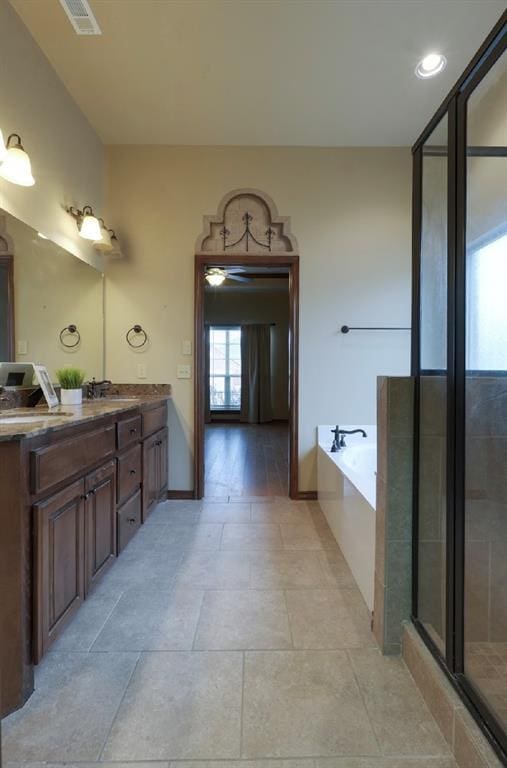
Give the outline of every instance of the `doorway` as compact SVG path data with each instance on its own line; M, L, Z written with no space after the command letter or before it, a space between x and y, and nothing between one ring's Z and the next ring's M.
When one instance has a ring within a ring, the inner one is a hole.
M255 190L237 190L226 196L219 207L218 215L204 218L204 231L198 240L195 259L195 392L194 497L199 499L206 495L225 495L213 491L213 477L220 476L213 469L212 456L223 478L235 469L225 459L224 447L226 439L236 440L238 460L248 463L249 468L260 461L259 482L252 475L251 486L254 492L248 494L248 482L242 486L244 495L288 495L292 498L301 498L298 488L298 323L299 301L299 259L296 242L289 230L289 218L278 216L273 202L265 194ZM287 339L287 397L286 424L271 420L269 414L258 413L258 418L245 418L242 398L247 396L241 383L241 349L250 326L271 323L245 322L245 315L230 316L227 323L215 313L215 319L206 316L210 305L206 274L216 270L238 275L250 284L245 292L236 292L240 296L254 290L257 283L279 281L285 288ZM283 475L284 454L287 478L278 485L262 481L263 470L266 477L273 472L272 462L265 457L272 456L279 478ZM214 343L221 357L220 371L214 369L210 342ZM264 458L259 460L259 451L264 444ZM208 467L212 482L206 485ZM209 435L206 457L206 431ZM223 488L233 488L224 481ZM283 447L285 438L289 448Z

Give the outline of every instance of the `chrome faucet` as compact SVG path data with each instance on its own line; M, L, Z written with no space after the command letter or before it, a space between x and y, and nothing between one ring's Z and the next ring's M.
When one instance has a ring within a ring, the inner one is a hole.
M335 435L332 446L329 452L338 452L341 448L346 447L345 435L358 433L362 434L363 438L367 438L367 433L363 429L347 430L340 429L338 425L334 429L330 431Z
M104 391L112 382L108 380L105 380L97 382L94 377L87 385L87 399L95 399L100 398L104 396Z

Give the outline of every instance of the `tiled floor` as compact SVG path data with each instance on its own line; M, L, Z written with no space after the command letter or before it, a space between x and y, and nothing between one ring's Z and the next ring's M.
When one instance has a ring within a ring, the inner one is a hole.
M37 669L35 693L22 710L10 716L3 724L3 759L10 766L30 763L105 764L166 768L216 768L451 768L455 765L444 740L401 659L382 657L370 632L368 611L317 504L260 498L241 502L165 502L159 506Z

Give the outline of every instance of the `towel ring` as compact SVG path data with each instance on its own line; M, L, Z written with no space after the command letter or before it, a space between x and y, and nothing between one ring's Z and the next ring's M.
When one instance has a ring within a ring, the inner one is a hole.
M81 338L80 334L75 324L69 324L68 326L62 329L59 335L60 341L63 346L70 349L76 347L80 344ZM63 340L65 335L76 335L76 339L75 343L70 344Z
M138 323L131 328L129 330L126 335L126 340L129 345L130 346L135 349L143 347L147 342L148 338L146 333L142 327ZM143 340L141 342L136 344L132 342L132 335L139 335L143 336Z

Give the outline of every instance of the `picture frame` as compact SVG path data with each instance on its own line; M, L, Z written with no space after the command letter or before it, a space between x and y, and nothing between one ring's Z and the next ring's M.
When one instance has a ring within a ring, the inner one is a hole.
M33 366L38 383L43 393L49 408L52 408L59 405L59 400L50 378L46 367L42 365L38 365L34 364Z

